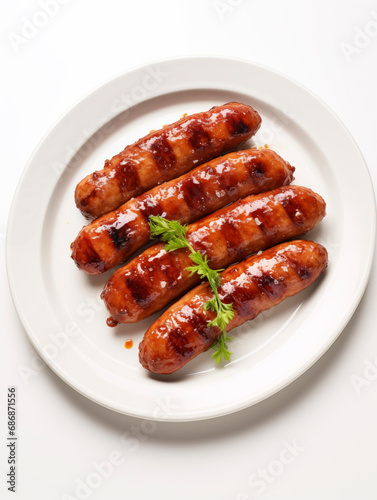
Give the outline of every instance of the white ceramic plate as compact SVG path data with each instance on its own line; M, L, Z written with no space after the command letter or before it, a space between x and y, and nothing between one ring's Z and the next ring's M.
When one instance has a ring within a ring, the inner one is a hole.
M240 410L269 396L288 384L310 367L332 344L351 317L364 292L370 272L375 238L375 202L367 167L355 143L341 122L317 97L295 82L273 71L244 61L204 57L167 60L123 74L92 92L63 116L42 141L27 165L17 188L9 220L7 244L7 265L11 290L18 313L33 344L43 358L62 379L82 394L104 406L134 416L161 420L184 421L214 417ZM70 257L70 244L85 221L74 205L73 195L75 186L86 174L102 167L105 160L151 130L179 119L182 114L205 110L214 105L236 100L250 104L260 112L264 123L255 139L256 146L267 144L296 167L295 183L311 187L327 200L327 217L307 238L324 244L329 252L329 267L325 274L309 289L234 331L237 339L232 342L233 360L222 367L215 366L209 353L204 353L173 376L153 376L140 366L138 360L138 343L155 317L135 325L122 325L114 329L108 328L105 321L108 315L99 297L102 288L111 273L98 277L89 277L78 271ZM124 341L131 337L135 347L126 351Z

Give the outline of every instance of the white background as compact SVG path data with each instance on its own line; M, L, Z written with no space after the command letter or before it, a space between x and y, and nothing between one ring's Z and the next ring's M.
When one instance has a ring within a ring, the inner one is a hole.
M376 499L377 456L377 372L370 367L377 364L376 306L377 274L375 265L365 295L353 318L330 350L306 373L274 397L236 414L204 422L151 424L106 410L76 393L45 366L31 346L15 312L7 284L4 255L7 218L15 186L30 155L49 127L74 103L98 85L127 70L165 57L206 54L233 56L268 66L288 75L312 90L333 109L354 136L366 160L375 186L377 182L377 95L377 2L366 0L274 0L262 2L251 0L175 0L101 1L77 0L50 2L50 16L43 26L32 29L28 23L41 21L42 1L2 1L2 25L0 233L1 261L1 383L0 402L1 498L12 498L6 486L6 388L11 385L18 388L18 478L16 498L23 500L84 498L101 499L257 499ZM102 462L102 476L96 469ZM113 459L114 465L103 465Z

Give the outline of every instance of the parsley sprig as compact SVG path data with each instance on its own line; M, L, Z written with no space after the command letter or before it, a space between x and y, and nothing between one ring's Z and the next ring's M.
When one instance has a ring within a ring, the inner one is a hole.
M231 341L235 337L229 337L225 329L226 326L234 316L234 312L232 304L226 304L221 301L218 292L218 288L220 285L220 272L223 270L214 270L209 267L207 256L203 257L199 251L195 252L186 237L186 227L177 221L170 221L160 216L150 216L149 223L152 238L158 238L167 243L165 247L166 251L170 251L182 248L188 248L190 252L190 257L195 265L185 268L190 272L190 276L196 273L203 279L207 279L213 292L214 296L204 304L204 309L217 313L215 319L208 323L208 326L216 326L220 329L222 333L217 342L212 346L215 351L212 356L218 365L224 359L229 361L232 353L228 349L227 342Z

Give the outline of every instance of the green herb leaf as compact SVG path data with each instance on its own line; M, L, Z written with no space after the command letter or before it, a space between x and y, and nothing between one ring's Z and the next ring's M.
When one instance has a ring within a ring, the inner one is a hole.
M167 251L183 248L187 246L186 233L186 227L182 225L177 221L170 221L162 217L158 216L150 216L148 221L151 233L151 238L159 238L163 241L168 242L166 246Z
M150 216L149 223L151 234L151 238L159 238L167 243L165 247L166 251L170 251L182 248L188 248L190 251L190 258L196 265L185 268L190 272L190 277L196 272L201 279L207 279L215 296L204 304L204 309L217 313L215 319L208 323L208 326L218 327L222 333L217 342L212 347L216 350L212 356L218 364L224 359L229 361L232 353L228 349L226 342L232 341L234 337L228 337L225 328L234 316L234 312L232 304L226 304L222 302L218 294L218 289L221 280L220 275L221 270L214 270L209 267L207 255L203 257L199 251L195 252L186 237L186 227L182 225L177 221L170 221L160 216Z
M226 342L228 342L234 339L234 337L228 337L226 332L224 331L219 340L211 347L216 350L215 351L212 355L212 356L215 360L217 364L220 364L223 358L228 361L229 361L232 354L228 349Z

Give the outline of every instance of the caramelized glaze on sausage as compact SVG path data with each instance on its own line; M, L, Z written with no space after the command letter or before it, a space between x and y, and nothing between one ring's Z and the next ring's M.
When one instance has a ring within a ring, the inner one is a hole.
M310 189L298 186L287 186L261 194L244 198L188 226L186 236L193 249L207 256L210 267L214 269L221 269L254 253L303 234L312 229L325 217L326 206L324 200ZM197 274L191 275L185 268L192 265L189 249L181 249L170 252L165 251L165 243L157 243L147 249L125 266L117 270L106 284L101 296L112 317L112 325L140 321L161 309L199 283L200 279Z
M72 245L72 257L79 268L92 275L99 274L125 261L136 251L149 241L150 235L148 221L149 215L161 215L171 220L178 220L182 223L189 223L245 196L269 190L292 182L294 168L273 151L268 149L250 149L229 154L211 161L174 180L156 187L148 192L126 203L116 210L90 223L82 229Z
M327 252L324 247L311 241L299 240L280 244L229 268L221 273L221 285L218 290L220 298L224 303L232 303L235 313L234 317L227 326L227 332L253 318L262 312L305 289L318 278L327 266ZM214 296L208 283L203 283L192 290L172 306L147 330L139 347L139 359L143 367L154 373L168 374L175 372L196 356L210 348L218 339L221 334L219 327L209 327L208 323L214 319L215 313L210 310L204 310L204 304Z
M137 196L157 185L184 174L193 168L239 146L251 137L260 127L261 117L253 108L247 105L234 102L212 108L208 111L191 115L148 135L129 146L110 160L106 160L104 168L85 177L76 187L75 196L76 205L86 218L96 218L115 209L133 197Z

